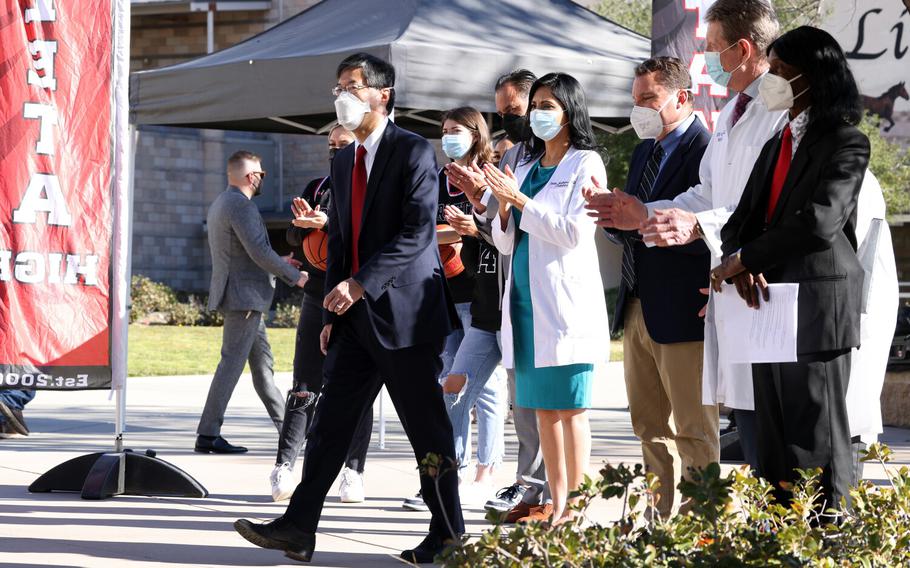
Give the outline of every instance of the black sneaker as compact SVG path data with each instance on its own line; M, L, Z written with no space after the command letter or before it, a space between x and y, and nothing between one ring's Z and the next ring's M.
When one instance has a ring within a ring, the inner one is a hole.
M21 410L12 408L1 402L0 403L0 413L5 423L9 425L15 432L24 436L28 436L30 432L25 421Z
M418 491L415 497L405 498L402 504L402 507L407 510L414 511L428 511L429 509L424 500L422 496L422 492Z
M500 513L504 513L509 511L517 505L522 499L528 488L517 483L502 489L497 493L495 498L487 501L484 508L489 511L494 511Z

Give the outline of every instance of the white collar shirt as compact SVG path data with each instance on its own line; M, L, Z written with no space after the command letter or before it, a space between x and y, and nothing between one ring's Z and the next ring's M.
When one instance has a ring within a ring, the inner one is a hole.
M388 117L384 117L382 122L369 135L362 144L355 140L355 157L357 149L362 145L366 150L365 165L367 173L367 180L369 180L370 173L375 160L375 156L384 133L389 121Z

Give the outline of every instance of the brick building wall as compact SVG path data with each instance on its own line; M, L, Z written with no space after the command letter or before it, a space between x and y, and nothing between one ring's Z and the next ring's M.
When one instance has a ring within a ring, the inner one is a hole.
M308 180L325 173L327 162L326 138L322 136L265 134L177 128L143 127L140 131L136 155L132 260L133 272L164 282L178 290L203 293L208 287L211 263L204 223L208 205L226 186L225 164L230 152L245 147L266 157L264 168L269 172L264 194L255 200L275 230L270 232L274 247L283 248L283 234L280 219L289 218L289 200L299 192ZM179 13L156 15L133 15L131 27L131 71L167 66L205 55L207 46L206 13ZM269 11L219 12L215 14L215 50L223 49L264 31L286 19L315 4L318 0L274 0Z

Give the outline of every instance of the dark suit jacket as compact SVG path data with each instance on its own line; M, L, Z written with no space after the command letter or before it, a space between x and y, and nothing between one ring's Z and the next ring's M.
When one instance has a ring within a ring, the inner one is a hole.
M359 249L360 269L353 277L365 290L364 299L370 323L380 343L387 349L398 349L439 340L447 336L457 324L457 318L444 276L438 250L435 223L438 199L437 167L434 149L426 139L401 128L389 121L378 146L369 176L362 217ZM328 226L328 255L325 290L327 294L339 283L351 276L352 227L351 222L351 184L356 144L350 144L335 155L332 168L332 209ZM325 311L324 321L331 324L338 319L335 314Z
M864 273L855 253L857 245L855 231L857 199L868 162L870 152L868 138L854 127L844 124L832 128L810 123L793 159L774 213L767 225L765 220L771 182L781 142L780 134L766 143L755 165L737 209L722 230L723 252L728 256L741 249L741 261L752 274L763 273L768 283L799 282L797 348L799 355L848 349L860 345L860 315Z
M698 289L707 287L711 256L702 240L687 245L675 247L647 247L636 233L634 249L636 281L646 327L650 336L655 342L663 344L690 341L702 341L704 337L704 322L697 314L707 301ZM657 177L649 201L669 200L699 183L699 168L702 157L710 139L710 135L700 120L696 119L684 134ZM637 146L632 155L626 191L630 193L638 190L645 167L655 142L648 139ZM623 281L620 287L612 329L614 334L623 328L625 306L629 291ZM634 232L613 232L613 236L628 240Z

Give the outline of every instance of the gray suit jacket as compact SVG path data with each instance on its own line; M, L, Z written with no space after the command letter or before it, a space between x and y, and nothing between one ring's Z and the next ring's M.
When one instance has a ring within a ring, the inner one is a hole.
M213 263L208 305L209 310L268 312L272 301L276 275L292 286L299 280L300 272L281 258L272 248L258 208L238 188L231 186L216 198L208 210L207 219L208 236Z

